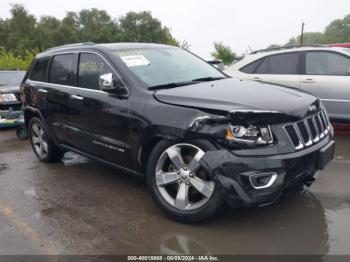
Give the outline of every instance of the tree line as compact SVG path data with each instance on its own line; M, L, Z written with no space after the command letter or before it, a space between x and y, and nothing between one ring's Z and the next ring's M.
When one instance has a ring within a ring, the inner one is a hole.
M27 11L22 5L16 4L12 6L10 11L11 15L9 19L0 19L0 68L10 68L14 67L24 69L28 66L28 61L34 54L51 47L80 42L94 42L98 43L121 42L150 42L189 47L187 41L179 42L172 36L170 28L165 26L148 11L136 12L129 12L118 19L112 18L106 11L97 9L84 9L79 12L67 12L66 16L61 20L51 16L43 16L38 19Z
M6 19L0 19L0 69L9 68L26 69L35 54L51 47L67 44L81 42L94 42L98 43L121 42L148 42L165 44L179 46L185 49L190 49L190 44L185 40L181 42L177 40L172 36L170 28L164 25L148 11L134 12L129 12L117 19L112 17L105 11L94 8L90 9L84 9L79 12L67 12L63 19L59 19L52 16L43 16L38 19L27 11L23 5L13 4L10 11L11 17ZM350 42L350 14L341 19L333 20L322 32L306 32L304 35L304 44L323 44L339 42ZM214 52L211 53L212 56L223 61L225 65L231 64L234 60L236 55L232 50L230 46L225 45L221 42L214 42ZM300 35L290 39L287 43L280 45L273 44L268 47L274 47L298 45L300 42Z
M303 44L324 44L339 43L343 43L350 42L350 13L342 19L337 19L333 21L321 32L308 32L304 33L303 38ZM290 38L288 42L282 45L276 44L270 45L269 47L295 46L300 44L301 35Z

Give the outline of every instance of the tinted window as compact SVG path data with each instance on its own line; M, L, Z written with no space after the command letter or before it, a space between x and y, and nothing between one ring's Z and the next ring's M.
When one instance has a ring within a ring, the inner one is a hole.
M240 69L240 71L248 74L253 74L256 68L261 61L262 60L258 60L254 62L249 64L246 66Z
M32 80L37 81L46 81L45 77L46 69L48 65L49 60L48 58L46 59L36 61L35 66L34 64L33 70L32 70L29 78Z
M99 77L104 74L111 73L113 72L107 63L99 56L95 54L86 53L82 53L80 56L78 75L78 86L81 87L91 89L99 89Z
M350 59L344 56L335 53L327 52L308 52L306 55L306 74L309 75L350 75Z
M257 74L298 74L298 65L299 53L287 53L283 54L273 55L265 58L263 62L259 65L255 72Z
M257 74L268 74L269 61L269 57L267 58L266 58L260 63L255 72Z
M73 54L66 54L64 55L59 55L54 57L50 70L49 80L51 84L52 83L66 85L70 85L70 81L72 65L73 61Z
M297 74L298 70L298 60L299 54L297 53L290 53L286 54L282 54L276 55L270 57L269 66L269 73L272 74Z

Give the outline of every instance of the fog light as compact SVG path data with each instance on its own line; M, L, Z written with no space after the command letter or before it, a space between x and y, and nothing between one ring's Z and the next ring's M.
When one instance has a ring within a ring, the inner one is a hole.
M275 181L277 177L277 173L273 172L269 172L271 173L262 173L254 174L249 176L250 182L254 189L262 189L267 188L272 186Z

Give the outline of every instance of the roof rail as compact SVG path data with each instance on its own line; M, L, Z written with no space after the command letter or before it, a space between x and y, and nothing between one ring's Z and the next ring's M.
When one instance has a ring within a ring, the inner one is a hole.
M81 43L77 43L64 45L50 48L49 48L44 51L49 51L57 49L72 47L78 46L93 45L96 43L92 42L83 42Z
M272 48L268 48L254 51L249 54L255 54L263 52L276 51L280 50L296 48L305 47L327 47L326 45L318 44L307 44L303 45L299 45L289 46L284 46Z

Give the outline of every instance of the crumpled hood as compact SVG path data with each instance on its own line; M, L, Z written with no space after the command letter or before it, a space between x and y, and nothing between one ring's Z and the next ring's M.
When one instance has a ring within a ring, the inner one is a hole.
M231 78L227 79L190 85L169 89L160 90L156 91L154 95L159 101L170 104L230 112L239 111L257 111L271 113L276 113L295 116L299 118L305 116L312 110L318 109L320 105L318 98L308 93L285 87L263 83L252 81L244 81ZM311 108L312 104L316 107Z
M0 86L0 94L18 93L19 93L19 86L21 85L17 84L19 85L8 85Z

